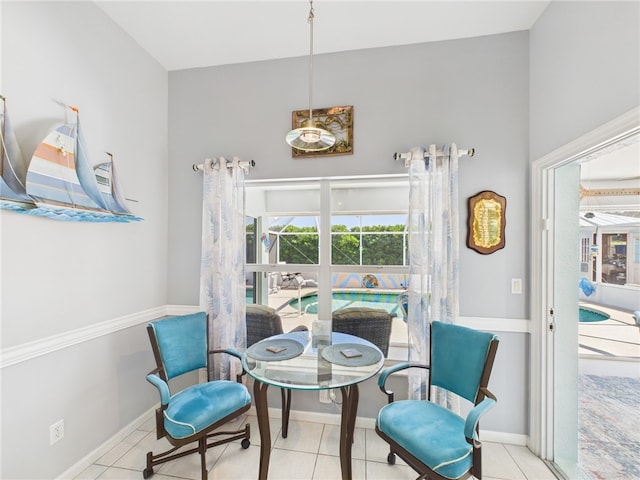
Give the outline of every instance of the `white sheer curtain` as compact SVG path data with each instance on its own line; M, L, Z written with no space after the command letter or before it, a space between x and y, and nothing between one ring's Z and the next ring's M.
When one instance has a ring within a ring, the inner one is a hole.
M439 154L435 145L430 145L428 149L414 148L408 161L410 189L408 228L409 240L408 328L409 332L409 362L427 364L429 356L429 324L435 320L457 324L458 313L458 271L459 249L458 206L458 152L455 144L444 146ZM409 369L409 398L417 399L426 398L427 370ZM436 399L441 403L447 399Z
M208 159L203 163L203 203L202 246L200 292L200 308L208 314L209 344L212 349L234 348L240 351L246 349L246 333L245 314L246 310L245 289L245 170L238 158L234 157L233 161L228 162L224 157ZM228 355L215 355L209 363L209 379L233 379L242 367Z

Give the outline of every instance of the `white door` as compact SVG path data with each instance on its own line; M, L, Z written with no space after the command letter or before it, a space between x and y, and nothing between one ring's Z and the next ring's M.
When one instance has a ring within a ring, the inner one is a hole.
M553 458L554 462L568 478L577 478L578 440L578 318L579 246L579 193L580 167L576 162L554 169L553 176L554 185L553 232L554 243L553 260L553 286L549 296L550 300L549 312L551 321L549 332L553 349Z
M535 161L532 166L531 252L532 256L531 271L532 326L531 345L531 398L529 447L543 459L555 463L567 477L576 477L578 420L577 413L578 311L579 251L578 234L579 190L577 161L639 132L640 106L630 111Z

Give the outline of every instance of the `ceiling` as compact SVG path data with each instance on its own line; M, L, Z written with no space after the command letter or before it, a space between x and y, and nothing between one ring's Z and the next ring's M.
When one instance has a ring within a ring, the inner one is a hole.
M304 0L275 1L271 0L129 1L106 0L95 3L168 71L309 55L309 2ZM440 1L314 0L314 54L326 53L464 38L530 29L550 2L539 0L460 1L456 0ZM599 154L581 164L581 182L584 189L640 189L640 153L637 139L619 148L612 148L605 154ZM640 195L624 196L614 195L583 196L583 206L597 210L623 204L625 209L640 210Z
M274 1L264 0L152 1L97 1L97 5L169 71L173 70L275 59L308 55L309 49L308 2L303 0ZM455 0L439 1L315 0L314 53L325 53L471 37L530 29L550 2L541 0L529 1L461 1Z

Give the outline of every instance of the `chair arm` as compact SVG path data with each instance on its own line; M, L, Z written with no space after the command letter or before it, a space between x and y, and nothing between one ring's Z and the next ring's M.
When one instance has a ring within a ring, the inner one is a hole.
M161 402L163 406L168 404L171 396L169 387L167 383L163 380L155 373L159 369L156 369L147 375L146 379L158 389L160 394Z
M240 360L242 359L242 354L237 351L234 349L229 348L227 349L217 349L211 350L207 353L212 354L223 353L228 354ZM242 383L242 376L244 376L247 372L245 371L243 365L241 373L236 376L237 378L237 382Z
M480 418L484 414L495 405L496 401L495 397L487 390L485 390L486 397L480 403L473 407L467 416L465 423L464 433L466 438L469 443L472 443L475 438L476 428Z
M406 362L402 362L393 366L385 368L379 375L378 380L378 385L381 391L388 396L388 402L391 403L394 401L394 395L392 391L386 389L386 381L388 376L399 371L404 370L410 368L418 368L429 369L428 365L413 363Z
M208 353L210 354L225 353L233 356L241 360L242 356L239 352L234 349L227 348L229 349L218 349L210 350Z

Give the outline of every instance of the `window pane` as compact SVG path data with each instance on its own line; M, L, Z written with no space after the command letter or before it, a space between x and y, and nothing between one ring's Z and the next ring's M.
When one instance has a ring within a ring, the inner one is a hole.
M292 217L271 217L269 220L269 233L270 241L275 248L269 258L276 263L299 264L318 264L319 260L319 245L318 222L319 220L317 216L296 216Z
M337 265L360 265L360 234L344 233L336 233L332 233L331 246L332 264Z
M379 266L406 265L406 214L383 214L381 215L346 215L332 216L332 265L374 265Z
M407 328L405 320L405 305L403 301L403 295L407 281L407 274L397 273L356 273L348 271L342 271L332 273L332 312L347 308L365 308L382 309L388 312L392 318L391 330L389 340L389 344L407 344ZM309 306L304 306L309 312L314 310L313 298L303 296L303 304L309 301ZM366 322L366 314L361 321Z
M626 283L627 257L627 234L602 234L602 278L603 282L623 285Z
M404 258L403 251L403 246L404 236L402 232L396 234L390 233L368 234L363 235L363 243L362 265L403 265Z
M317 233L309 233L300 231L292 234L282 234L278 236L279 254L278 262L292 264L318 264L319 260L319 237Z

